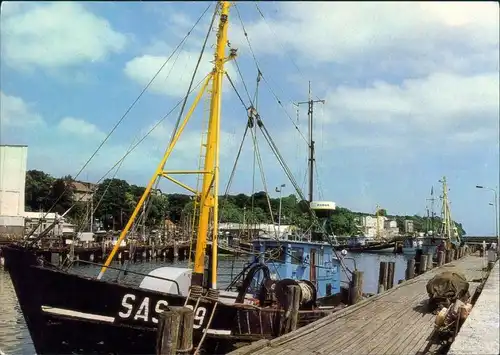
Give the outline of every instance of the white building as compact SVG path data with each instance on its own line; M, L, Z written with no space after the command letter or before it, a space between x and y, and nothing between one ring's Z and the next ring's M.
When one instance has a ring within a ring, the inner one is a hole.
M256 232L254 235L267 234L273 235L276 233L280 236L289 234L298 228L292 225L287 225L265 224L264 223L258 224L252 224L230 223L219 223L219 231L224 232L226 231L231 232L231 231L235 232L244 231L248 230Z
M361 225L363 229L364 233L367 238L375 238L377 235L377 219L378 221L378 230L382 238L387 234L385 228L386 223L388 218L384 216L373 216L367 215L369 216L361 216Z
M75 230L75 226L66 222L65 218L61 217L56 213L52 212L48 213L44 212L24 212L26 230L26 234L32 232L35 227L37 228L33 234L37 235L51 225L57 218L59 221L50 233L50 235L57 236L62 236L65 234L72 234Z
M10 237L22 237L24 232L25 190L25 186L27 163L27 153L28 147L21 145L0 145L0 235Z

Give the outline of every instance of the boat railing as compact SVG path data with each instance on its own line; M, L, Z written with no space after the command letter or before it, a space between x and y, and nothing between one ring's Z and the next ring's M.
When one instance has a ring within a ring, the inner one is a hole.
M354 270L357 270L357 266L356 261L354 258L350 257L343 257L343 260L352 260L354 266ZM349 270L351 273L353 272Z
M181 296L180 287L177 281L175 280L159 276L146 274L141 272L133 271L126 269L122 268L118 268L110 266L107 266L108 270L109 269L120 271L128 274L128 273L141 276L154 278L157 279L171 282L175 284L177 289L177 294ZM100 267L103 267L103 264L82 260L73 260L69 262L69 267L71 267L75 262L88 264Z

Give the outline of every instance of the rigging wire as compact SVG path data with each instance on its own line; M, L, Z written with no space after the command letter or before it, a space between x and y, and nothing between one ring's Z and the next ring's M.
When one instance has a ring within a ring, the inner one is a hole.
M181 99L167 113L151 127L151 129L143 135L139 141L132 146L104 175L99 179L97 180L96 185L97 185L107 177L111 171L112 171L126 159L146 138L166 119L181 105L183 99ZM69 207L71 208L84 199L86 195L82 195L80 198L73 202L73 204ZM191 93L199 87L206 79L208 75L201 80L197 84L192 90ZM36 243L41 237L37 237L30 240L31 244Z
M198 59L191 77L189 86L186 94L183 99L181 108L174 127L169 144L165 149L165 154L168 149L172 143L180 123L183 116L187 101L190 93L202 59L204 54L207 43L214 23L218 12L218 3L216 3L215 9L212 17L211 22L206 35L201 49L199 54ZM151 197L151 192L145 202L144 200L145 207L144 211L141 215L140 219L134 225L131 232L135 232L137 225L141 223L145 223L150 212L152 208ZM157 176L153 190L157 190L160 182L160 176ZM128 260L125 269L127 271L130 264L130 260ZM120 271L115 278L118 279L121 273ZM162 169L165 167L163 165Z
M299 67L290 55L286 49L281 41L277 41L280 45L283 53L285 53L301 77L304 81L307 81L303 73ZM259 6L257 1L254 1L255 5L258 12L266 24L267 26L277 40L278 37L276 33L272 28L267 20L267 18L265 17L263 12ZM319 100L320 100L318 96L315 97ZM277 13L277 8L276 11Z
M261 131L266 141L269 145L273 153L277 159L279 163L283 169L286 175L292 184L296 192L302 200L305 200L305 197L293 175L293 174L284 160L284 159L261 118L260 115L256 114L257 125ZM335 249L335 246L332 239L325 229L324 226L320 225L321 230L323 235L326 240L332 247L332 249L337 258L349 281L350 281L346 266L344 260L339 255ZM318 219L316 215L313 210L311 210L309 204L308 206L310 211L313 218L313 222L318 222ZM242 103L246 111L246 106L242 100ZM237 91L234 85L232 85L233 89ZM239 98L242 95L237 94Z
M294 123L293 119L286 109L282 102L277 95L268 81L266 77L263 73L260 66L255 54L242 19L237 5L235 4L235 8L247 43L251 52L253 59L257 69L261 73L261 77L267 85L268 88L278 104L283 110L291 122L294 127L299 133L302 139L306 142L309 142L301 131L299 127Z
M103 200L113 181L122 167L124 160L121 161L110 180L102 194L99 200L92 210L91 215L95 214ZM167 80L170 76L178 60L186 42L184 42L179 49L173 63L168 72L164 80ZM87 216L78 226L79 233L84 226ZM130 145L128 149L129 149L133 146L135 141L140 137L136 136ZM92 196L93 197L96 191L93 191Z
M180 47L184 43L212 5L211 3L204 11L174 50L164 62L159 69L153 76L147 84L136 98L126 110L124 114L120 118L97 148L92 154L75 176L74 176L72 180L76 180L76 179L83 171L88 165L102 147L135 106L149 88L153 82ZM28 239L38 229L42 222L50 212L57 204L68 190L71 184L66 184L63 191L52 205L45 214L39 221L35 228L27 235Z

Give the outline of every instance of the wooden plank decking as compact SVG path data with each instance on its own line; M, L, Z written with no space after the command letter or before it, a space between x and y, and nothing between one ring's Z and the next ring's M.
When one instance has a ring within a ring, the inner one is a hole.
M470 283L470 290L471 296L479 284L479 280L486 275L482 270L483 264L483 259L479 257L470 255L427 272L411 280L405 282L379 295L370 298L311 324L273 340L262 340L230 353L235 355L318 354L418 354L433 353L436 349L429 341L434 329L435 315L427 312L426 307L428 296L426 290L426 283L437 273L445 271L459 271L465 274Z

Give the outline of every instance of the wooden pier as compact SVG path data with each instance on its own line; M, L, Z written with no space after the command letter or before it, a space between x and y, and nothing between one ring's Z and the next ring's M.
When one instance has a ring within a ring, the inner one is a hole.
M468 255L432 269L412 279L405 281L386 291L371 297L311 324L272 340L261 340L232 352L233 355L313 354L428 354L437 353L441 346L433 341L435 315L427 311L427 295L426 284L435 275L445 271L457 271L465 274L469 283L469 291L472 296L486 274L483 270L484 259L474 255Z

